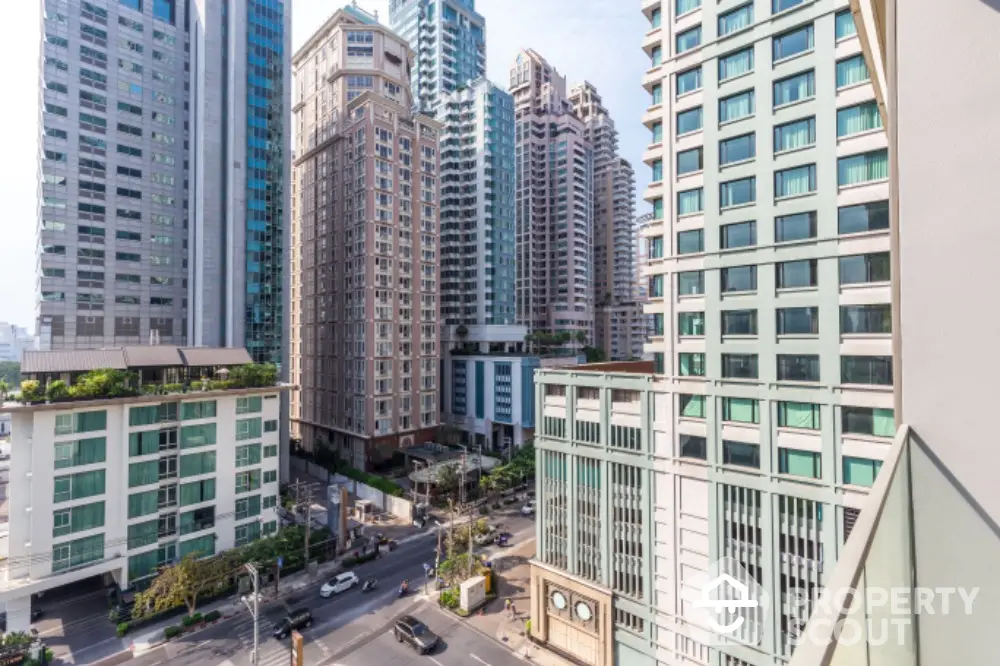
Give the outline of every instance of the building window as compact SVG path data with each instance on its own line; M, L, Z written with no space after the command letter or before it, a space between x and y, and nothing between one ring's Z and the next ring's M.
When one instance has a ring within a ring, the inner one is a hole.
M860 435L891 438L895 435L896 429L893 410L889 409L866 407L842 406L842 430L844 434L856 434Z
M815 145L816 137L814 116L775 126L774 131L774 153L778 154L784 152L801 149Z
M755 246L757 242L756 233L756 221L745 222L725 225L721 227L721 245L722 249L730 249Z
M704 293L704 271L687 271L678 273L678 296L700 295Z
M815 97L815 79L813 69L773 82L773 104L774 108L807 100Z
M663 126L661 122L657 122L653 124L651 131L651 143L661 143L663 139Z
M704 395L678 394L679 408L680 416L686 418L705 418L705 406L706 400Z
M891 304L871 304L869 305L841 306L841 334L891 334Z
M661 198L657 198L652 201L652 212L654 219L661 220L663 219L664 210L663 199Z
M755 112L755 95L753 90L748 90L719 100L719 122L724 123L736 121L745 118L753 116Z
M262 396L249 396L247 397L238 397L236 403L236 413L239 414L258 413L262 411Z
M719 165L723 166L735 163L742 162L755 158L755 132L742 135L719 141Z
M663 236L648 237L648 255L650 259L659 259L664 257L664 249Z
M642 444L641 430L637 428L612 424L610 427L610 446L620 448L636 451L641 450Z
M557 417L543 416L542 430L544 435L547 436L561 439L565 439L566 427L566 419Z
M726 464L759 469L760 465L759 445L755 444L724 440L723 443L723 463Z
M727 310L721 312L722 318L722 336L729 336L738 335L743 336L756 336L758 332L757 317L757 310Z
M678 216L689 215L703 212L703 188L697 188L695 189L678 192Z
M679 232L677 233L678 254L686 254L702 252L704 250L703 235L703 230L699 229Z
M847 87L861 84L870 81L870 75L862 53L836 62L836 85L838 90Z
M724 209L732 207L755 203L756 199L756 177L750 177L741 179L720 183L720 209Z
M78 506L72 508L53 512L53 537L59 537L74 533L103 527L105 523L105 502L102 501Z
M59 442L55 443L54 464L54 469L61 469L69 467L87 465L106 462L106 437L97 437L65 442Z
M105 553L104 533L64 543L54 545L52 550L51 567L53 572L63 571L81 567L92 562L103 560Z
M677 152L677 175L684 175L689 173L700 172L703 168L703 147L698 147L684 151Z
M105 470L91 471L55 477L53 484L53 504L105 494Z
M841 384L858 384L888 386L892 386L892 358L888 356L841 356Z
M664 336L664 313L654 313L652 316L652 335L657 336Z
M700 130L702 129L703 119L702 107L697 107L676 113L676 134L679 136Z
M789 381L816 382L820 381L820 364L818 355L805 355L779 354L777 358L777 377L779 381Z
M698 90L702 88L702 70L700 66L681 72L676 75L676 95L680 96Z
M658 159L652 163L651 167L652 177L652 182L661 181L663 178L663 165L662 160Z
M818 335L818 308L814 307L791 307L776 309L778 335Z
M662 352L653 352L654 372L656 374L665 374L665 354Z
M862 154L838 158L838 185L842 187L880 181L888 179L888 161L887 150L883 149Z
M181 420L186 420L206 418L214 418L216 415L216 401L186 402L181 404L180 416Z
M675 9L675 15L679 17L693 11L701 6L702 0L675 0L676 4Z
M723 421L732 422L756 424L760 423L759 401L754 399L728 397L723 399Z
M838 208L838 233L843 234L848 234L887 229L889 228L889 216L888 201L871 202Z
M651 96L651 105L658 105L662 103L662 84L656 84L652 87Z
M726 378L747 379L758 379L758 358L757 354L722 354L722 377Z
M106 430L107 426L107 413L104 409L99 411L80 412L65 414L56 414L54 435L62 435L86 432L94 432Z
M654 46L651 50L651 67L659 67L662 63L662 48L659 46Z
M661 274L658 275L650 276L648 286L649 296L655 298L662 298L664 295L664 276Z
M775 217L775 242L790 242L815 238L817 234L816 211Z
M752 46L741 50L718 57L718 77L719 83L747 74L754 71L754 50Z
M753 12L753 3L748 3L720 15L718 19L718 35L720 38L752 26L754 21Z
M691 458L701 460L707 460L707 443L705 437L682 434L679 437L679 456L685 458Z
M882 119L876 102L870 101L856 105L839 109L837 113L837 136L840 138L881 129L883 128Z
M778 415L778 427L782 427L813 430L821 430L820 414L822 409L819 404L783 401L778 403L777 407Z
M821 479L821 453L784 448L779 448L779 473L808 478Z
M658 7L652 10L650 18L651 29L656 29L661 27L661 9Z
M679 353L679 360L680 376L705 376L704 354L700 353Z
M839 258L839 279L841 285L854 284L887 282L891 281L890 264L890 256L888 252L880 252L871 254L844 256Z
M872 487L882 465L882 461L864 458L843 456L843 484L867 487Z
M782 289L815 287L817 283L817 259L794 261L777 263L777 288Z
M678 315L678 335L681 337L700 337L704 336L704 312L680 312ZM663 335L662 329L658 335ZM656 329L654 325L654 335Z
M816 168L815 163L778 171L774 175L775 198L777 199L815 193L816 189Z
M796 6L803 3L806 0L772 0L772 13L776 14Z
M772 41L773 61L777 62L811 50L814 48L814 33L812 24L793 30L774 37Z
M849 9L838 12L835 17L835 39L838 41L857 35L856 27L852 13Z
M680 33L676 34L676 54L684 53L700 46L702 33L701 26L699 25Z
M757 286L757 265L748 265L721 269L721 293L742 292L756 291Z

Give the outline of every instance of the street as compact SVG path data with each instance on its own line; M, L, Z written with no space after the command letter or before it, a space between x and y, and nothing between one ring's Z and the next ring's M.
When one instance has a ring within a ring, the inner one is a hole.
M474 652L492 666L513 663L511 655L491 639L480 635L451 616L438 611L435 602L426 603L421 597L424 580L424 562L433 565L436 540L431 535L403 544L391 554L352 569L362 581L371 574L379 580L376 592L362 593L359 586L324 600L318 592L324 581L319 579L309 587L283 600L262 606L259 627L259 666L285 666L289 660L290 639L277 640L270 634L288 610L307 606L313 614L313 625L301 631L305 639L303 662L312 666L342 664L365 666L377 664L435 663L446 666L469 663L467 655ZM253 623L248 613L185 637L180 637L133 660L135 666L156 666L162 664L182 666L248 666L253 644ZM388 633L395 618L406 613L418 614L436 632L440 631L445 643L440 653L422 658L396 644ZM513 535L512 544L534 538L534 522L529 518L511 516L496 517ZM411 581L411 592L401 599L397 598L398 587L405 577ZM497 547L491 547L484 552L497 552Z

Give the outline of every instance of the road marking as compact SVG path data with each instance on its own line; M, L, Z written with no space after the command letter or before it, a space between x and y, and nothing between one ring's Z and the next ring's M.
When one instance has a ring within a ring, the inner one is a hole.
M470 652L470 657L482 664L486 666L491 666L490 664L476 655L471 653Z
M444 666L441 662L434 658L435 657L428 656L428 659L433 662L439 666Z

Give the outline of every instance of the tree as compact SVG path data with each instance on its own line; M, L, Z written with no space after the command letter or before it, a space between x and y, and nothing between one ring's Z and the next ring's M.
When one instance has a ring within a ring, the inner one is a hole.
M197 559L197 554L192 553L185 556L178 564L162 569L148 589L136 595L133 614L136 619L148 614L165 611L176 607L183 603L187 608L189 616L195 613L199 596L217 585L229 575L234 567L233 555L228 556L222 555L205 559Z
M602 349L590 346L584 346L581 351L585 354L587 363L598 363L606 361L606 357Z
M495 494L499 489L499 480L494 473L492 473L481 476L479 480L479 485L480 489L487 498L487 500L490 504L494 504L493 499Z
M5 378L0 378L0 402L5 401L10 391L11 386Z
M588 337L587 332L583 331L577 331L575 335L577 341L582 345L586 343Z
M0 378L7 382L8 386L18 386L21 380L20 371L20 363L12 361L0 361Z
M454 495L458 489L461 482L461 477L458 468L458 463L448 463L440 466L437 471L435 477L435 483L439 492L446 495Z

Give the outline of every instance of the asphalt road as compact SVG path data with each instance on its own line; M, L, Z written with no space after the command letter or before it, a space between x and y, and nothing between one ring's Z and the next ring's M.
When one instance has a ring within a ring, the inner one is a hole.
M380 581L376 592L362 593L358 587L324 600L318 594L322 580L286 599L284 603L274 602L263 607L259 625L259 666L285 666L289 661L290 639L278 640L271 635L274 628L288 610L304 606L313 611L313 626L302 631L304 638L304 662L312 666L323 664L357 663L367 666L388 663L381 654L373 660L359 662L355 652L365 654L381 645L394 619L400 615L420 609L432 610L442 618L449 619L420 598L424 562L433 565L436 541L431 535L402 545L389 555L353 569L361 580L372 574ZM129 662L137 666L250 666L249 660L253 645L253 621L247 614L171 642ZM500 519L514 535L513 544L533 537L534 523L528 518L506 516ZM458 645L475 637L510 656L510 652L462 625L450 629ZM456 647L440 653L451 661L439 660L438 666L470 662L455 661L460 650ZM411 580L411 593L403 598L397 598L397 590L404 577ZM513 663L486 659L491 666ZM340 655L355 660L344 663ZM391 650L398 651L400 646L390 645ZM397 655L401 658L407 656L405 650ZM495 546L485 552L496 552ZM429 666L435 662L423 660Z

